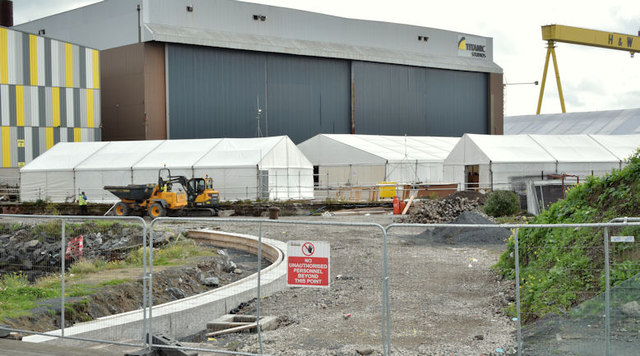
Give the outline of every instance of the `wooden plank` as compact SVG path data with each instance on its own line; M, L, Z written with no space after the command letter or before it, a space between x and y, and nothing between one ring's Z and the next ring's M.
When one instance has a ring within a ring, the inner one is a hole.
M414 195L411 195L408 202L403 210L401 215L405 215L407 212L413 201L414 197Z
M219 335L230 333L233 333L245 330L252 329L257 327L257 323L254 322L246 325L240 326L235 327L217 331L208 333L205 335L208 337L213 337Z

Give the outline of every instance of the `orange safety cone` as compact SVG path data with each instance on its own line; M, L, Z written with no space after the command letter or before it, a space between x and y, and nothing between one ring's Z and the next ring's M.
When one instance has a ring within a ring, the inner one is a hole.
M394 215L396 215L400 214L400 207L399 200L397 196L394 196L393 201L393 211Z
M403 213L406 206L406 202L404 201L400 201L399 208L399 214L402 214Z

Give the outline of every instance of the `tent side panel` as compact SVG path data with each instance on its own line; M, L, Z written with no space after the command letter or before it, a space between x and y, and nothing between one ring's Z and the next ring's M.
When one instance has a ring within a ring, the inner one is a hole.
M601 176L611 172L614 169L620 169L620 162L603 162L593 163L579 162L575 163L571 162L558 162L558 173L562 173L574 175L578 175L581 179L585 178L590 175Z
M84 190L87 194L90 202L111 203L119 201L119 199L109 192L102 188L107 185L125 186L132 183L131 180L131 170L116 170L110 171L88 170L86 171L76 171L76 184L79 190Z
M258 196L258 173L255 167L248 167L212 168L200 167L194 170L194 174L198 177L204 177L207 173L213 180L214 188L220 192L220 199L224 201L235 200L244 200L248 199L255 200Z
M417 168L417 176L419 182L432 183L440 183L444 182L443 177L443 163L424 163L418 163Z
M555 163L493 163L491 167L493 174L493 181L494 189L499 190L512 189L511 184L515 181L521 181L529 178L538 179L544 175L556 173ZM481 171L481 186L483 186L482 173ZM486 182L490 184L490 181Z
M45 184L47 175L46 172L21 172L20 183L20 198L22 202L34 202L40 199L45 201L46 197L46 188Z
M289 169L269 169L269 198L273 200L302 199L313 199L313 169L295 168L291 168Z
M73 171L65 171L61 172L46 172L45 189L45 200L49 200L52 202L74 202L76 193L80 193L74 191L74 175Z

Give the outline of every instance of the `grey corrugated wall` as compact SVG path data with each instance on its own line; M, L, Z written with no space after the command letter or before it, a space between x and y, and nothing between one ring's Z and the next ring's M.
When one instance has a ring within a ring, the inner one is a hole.
M364 62L353 62L355 100L355 132L361 134L420 135L443 136L460 136L465 133L488 133L488 106L487 95L488 89L487 74Z
M175 44L167 44L169 127L168 139L220 137L255 137L257 133L257 101L262 109L260 132L265 136L288 135L294 142L299 143L319 133L351 133L352 99L351 85L353 76L355 132L361 134L460 136L464 133L488 133L488 76L484 73L465 72L366 62L275 54Z
M260 130L263 136L288 135L294 142L300 142L319 133L350 133L350 70L348 61L240 51L183 45L168 44L169 86L169 138L240 137L255 137L257 133L257 107L261 107Z

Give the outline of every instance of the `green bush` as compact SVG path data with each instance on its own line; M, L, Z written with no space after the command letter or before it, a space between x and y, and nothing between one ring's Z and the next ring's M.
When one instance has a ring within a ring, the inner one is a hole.
M501 190L497 191L493 191L488 195L484 210L486 214L495 217L505 216L512 215L516 214L519 210L519 199L516 193L509 191L504 191Z

